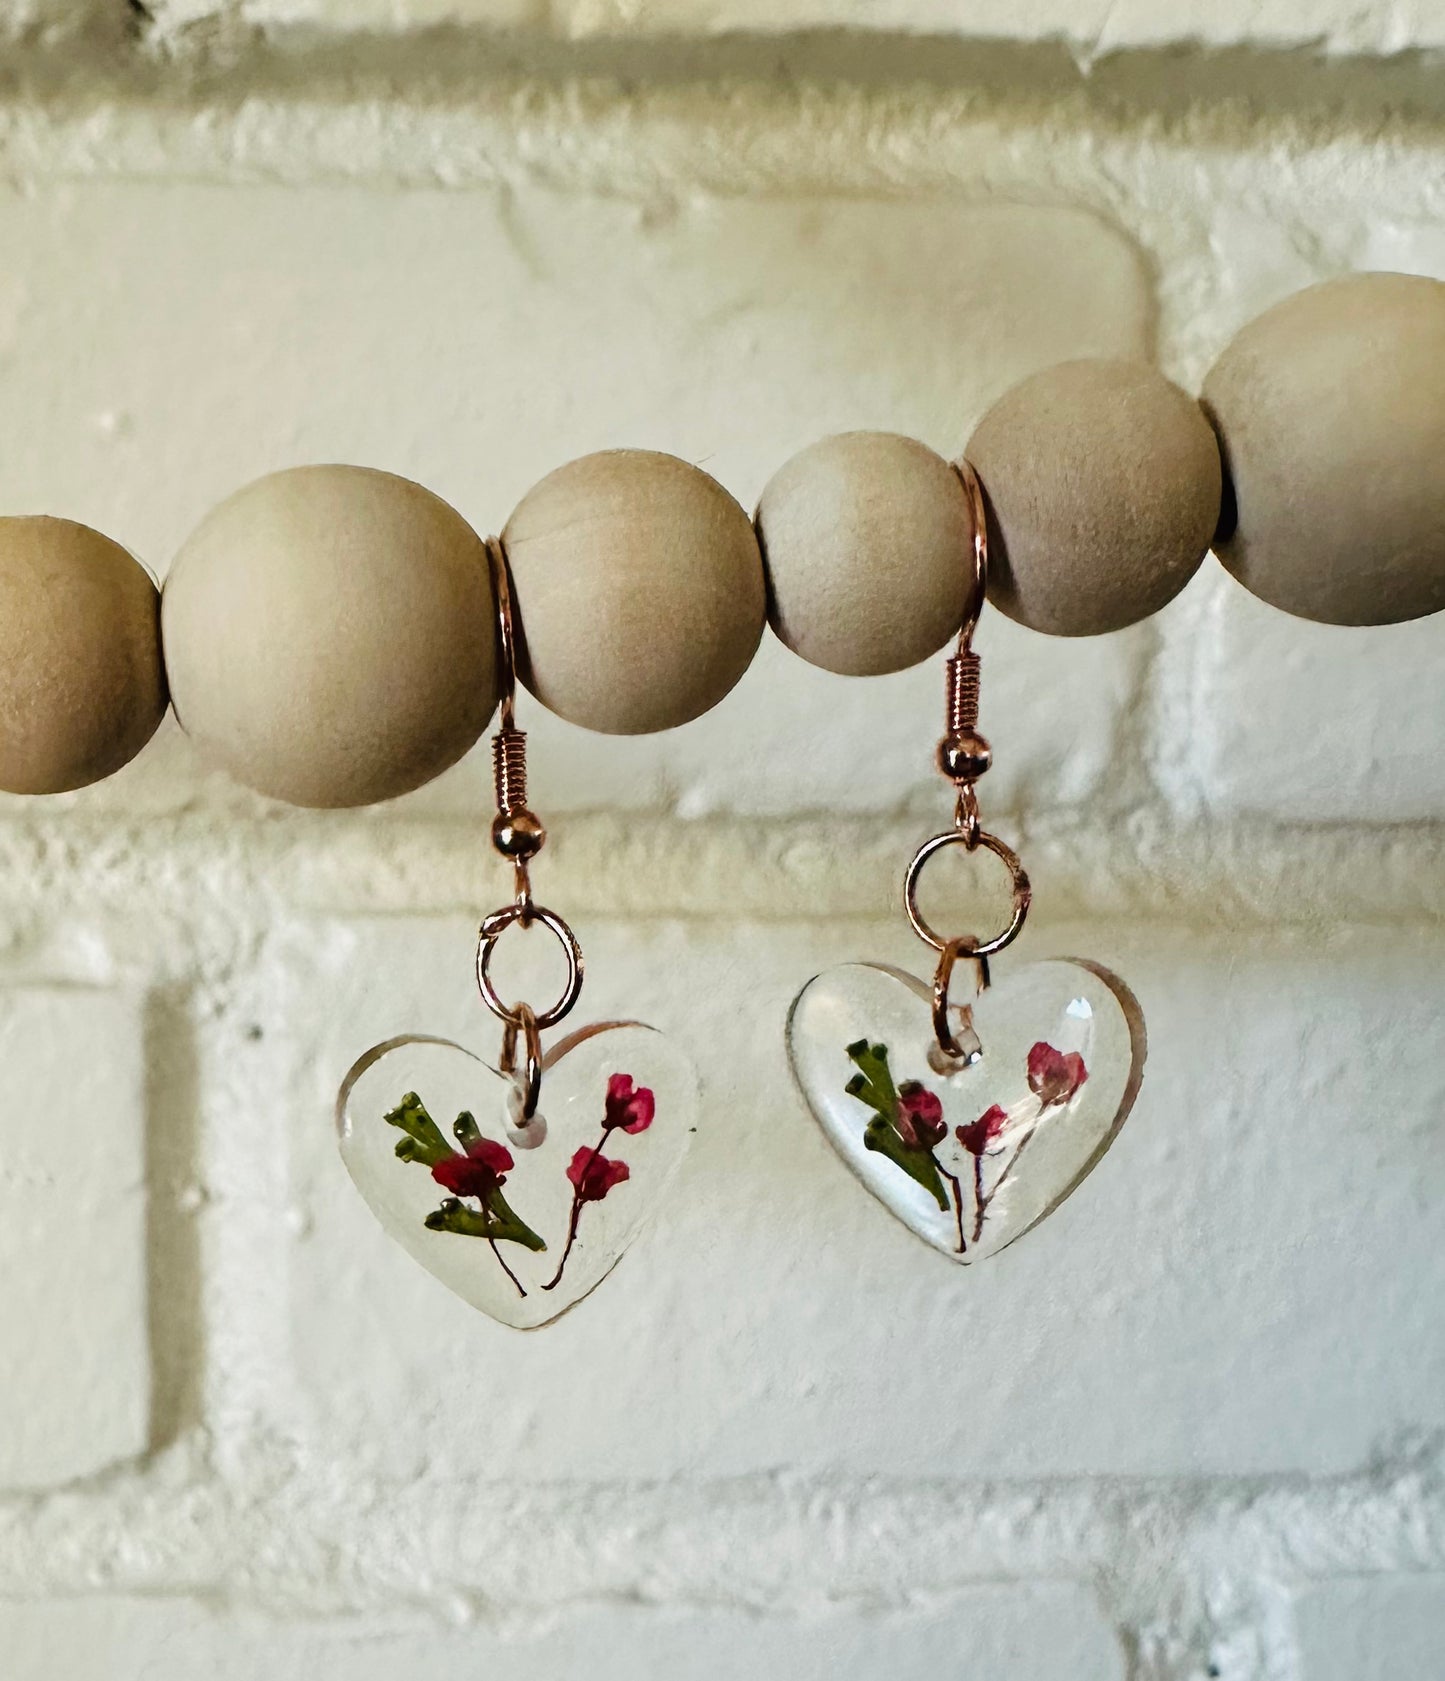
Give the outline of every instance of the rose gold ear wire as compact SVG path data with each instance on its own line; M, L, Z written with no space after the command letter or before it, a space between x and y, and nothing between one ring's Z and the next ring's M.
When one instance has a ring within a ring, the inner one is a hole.
M969 501L972 532L972 577L955 653L946 662L945 734L937 746L936 761L941 774L952 782L957 790L954 825L965 833L970 851L977 845L980 832L975 782L991 765L991 746L977 730L981 685L981 659L971 644L987 595L987 539L986 512L980 483L971 465L964 460L953 467Z
M499 727L491 742L497 811L490 830L493 849L513 864L514 892L512 902L487 915L481 923L476 960L478 986L487 1008L505 1024L501 1059L504 1071L515 1079L522 1094L522 1122L530 1121L536 1112L541 1082L540 1032L566 1017L580 994L584 970L581 947L567 921L533 900L529 866L546 841L546 829L527 804L526 734L515 726L515 640L510 573L501 540L490 538L486 544L497 617L497 653L500 700ZM547 928L560 943L568 969L562 993L549 1009L538 1012L525 1003L506 1004L497 993L490 973L493 951L502 934L515 923L526 929L536 922ZM523 1039L523 1066L518 1068L518 1035Z
M904 903L909 922L919 938L940 954L933 985L932 1016L937 1048L946 1066L956 1067L976 1060L982 1052L964 1009L968 1043L960 1043L950 1022L949 993L954 967L961 956L974 961L978 993L989 985L988 958L1011 944L1023 927L1031 899L1031 884L1016 854L1002 840L981 828L975 783L991 766L991 748L977 728L981 683L981 659L971 644L986 598L988 552L986 508L980 483L972 466L965 459L954 467L968 499L972 526L972 573L956 649L946 664L945 733L936 750L937 769L956 788L954 826L922 843L905 873ZM968 934L945 940L923 918L916 899L923 867L936 852L960 844L970 853L982 849L996 855L1010 872L1013 892L1012 917L1003 932L984 942Z
M509 568L500 540L491 537L486 543L497 618L497 653L500 699L499 728L492 741L494 781L498 811L491 827L493 848L513 863L516 901L524 928L532 921L533 909L528 865L546 843L546 829L527 805L526 733L515 726L515 640Z

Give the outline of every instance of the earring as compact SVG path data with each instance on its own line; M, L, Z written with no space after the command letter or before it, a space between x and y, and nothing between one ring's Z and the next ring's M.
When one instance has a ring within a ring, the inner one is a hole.
M423 1266L467 1301L509 1326L532 1329L556 1318L600 1284L630 1245L685 1156L693 1130L697 1083L687 1058L657 1031L637 1021L601 1021L574 1031L543 1052L541 1035L570 1014L584 981L582 949L567 922L533 898L529 867L547 839L544 827L526 804L526 734L515 727L515 645L509 570L501 541L491 539L487 548L498 619L500 727L492 742L497 811L491 830L492 846L513 868L514 898L482 920L476 952L476 980L486 1006L502 1025L496 1065L444 1038L413 1034L390 1039L366 1052L349 1071L338 1094L336 1117L341 1156L359 1191L384 1228ZM502 1001L492 976L494 952L511 928L548 930L560 945L567 975L559 997L546 1009Z
M937 750L938 769L956 790L954 825L920 845L905 873L904 905L909 925L938 958L931 985L886 964L852 962L821 973L802 987L788 1014L787 1043L794 1079L824 1135L862 1183L914 1233L957 1262L970 1263L997 1253L1056 1209L1102 1158L1130 1111L1141 1082L1147 1043L1140 1007L1123 981L1095 963L1071 958L1035 962L991 986L989 961L1012 943L1025 925L1031 886L1018 857L1004 842L981 827L975 784L991 765L990 747L977 730L981 661L971 645L988 581L986 515L978 477L964 461L956 467L971 512L973 576L956 652L947 662L946 732ZM919 885L928 861L951 848L994 855L1012 878L1012 914L1004 930L988 939L938 934L918 908ZM973 977L972 997L956 1003L953 983L962 970Z

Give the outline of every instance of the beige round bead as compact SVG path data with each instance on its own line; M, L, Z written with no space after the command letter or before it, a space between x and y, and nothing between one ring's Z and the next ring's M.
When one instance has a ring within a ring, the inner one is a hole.
M1399 622L1436 612L1445 600L1445 282L1379 272L1351 276L1315 285L1276 306L1241 330L1204 381L1204 406L1218 431L1232 489L1217 549L1223 564L1256 596L1292 614L1325 623L1363 625Z
M967 496L953 467L921 442L891 433L857 432L825 438L791 457L767 484L759 504L756 524L767 570L770 623L783 644L814 665L846 675L872 675L902 670L936 653L959 627L972 579L972 530Z
M153 735L166 710L166 691L160 649L158 592L150 577L125 549L97 531L68 520L39 516L0 518L0 789L19 794L52 794L76 789L108 776L130 761Z
M745 672L759 643L766 607L762 564L751 523L738 503L702 470L665 453L615 449L587 456L557 469L529 490L503 531L519 623L518 673L531 692L553 712L573 723L607 734L649 734L680 725L706 712L729 692Z
M1197 403L1147 363L1089 358L1043 369L1006 393L985 415L965 450L983 485L990 525L990 600L1009 616L1036 630L1059 636L1097 635L1136 623L1168 604L1192 577L1208 550L1219 516L1222 477L1217 443Z
M453 509L424 488L392 474L351 466L307 466L273 474L249 485L215 508L184 544L164 585L162 614L166 660L177 717L201 750L255 790L297 805L322 808L360 806L406 793L438 775L472 747L496 704L495 617L485 545Z

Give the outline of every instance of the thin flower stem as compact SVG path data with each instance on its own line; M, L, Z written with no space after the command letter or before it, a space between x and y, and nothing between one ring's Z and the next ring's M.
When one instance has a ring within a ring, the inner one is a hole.
M556 1271L552 1279L542 1286L543 1291L550 1291L558 1285L573 1247L577 1233L580 1218L581 1204L580 1198L575 1192L571 1210L567 1240Z
M973 1240L976 1245L980 1241L988 1204L983 1192L982 1151L974 1154L974 1202L975 1214L973 1234Z
M542 1286L543 1291L551 1291L560 1282L577 1235L582 1205L582 1187L586 1182L586 1176L606 1145L609 1129L604 1126L602 1137L592 1151L577 1178L570 1215L568 1237L555 1274L550 1281Z
M966 1253L967 1246L964 1235L962 1195L962 1187L958 1177L950 1173L938 1163L938 1170L942 1177L948 1181L952 1188L952 1199L956 1215L958 1239L958 1254Z
M501 1268L514 1285L520 1297L525 1297L527 1293L519 1280L503 1256L495 1238L489 1235L486 1239Z
M988 1193L980 1202L975 1231L975 1241L977 1241L987 1209L998 1192L1016 1169L1019 1159L1030 1142L1037 1134L1041 1122L1050 1105L1045 1101L1041 1101L1038 1113L1029 1129L1023 1136ZM981 1157L977 1165L978 1183L981 1192Z

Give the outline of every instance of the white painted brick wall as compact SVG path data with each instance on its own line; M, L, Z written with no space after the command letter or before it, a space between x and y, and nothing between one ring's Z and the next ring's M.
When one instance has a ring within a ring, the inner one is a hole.
M90 1477L144 1452L149 1444L150 1361L148 1348L145 1087L142 1015L131 1000L94 989L20 986L0 989L0 1279L0 1346L6 1353L0 1372L0 1490L35 1488Z
M978 1586L945 1611L903 1618L821 1610L797 1618L760 1620L738 1611L707 1610L681 1615L623 1607L593 1609L527 1632L473 1626L468 1606L459 1602L445 1625L396 1614L365 1623L269 1622L255 1616L214 1614L190 1604L139 1600L96 1600L77 1608L54 1603L0 1609L0 1639L23 1674L63 1675L67 1681L149 1681L160 1653L170 1675L212 1675L219 1681L250 1681L263 1672L277 1681L395 1681L398 1676L425 1675L440 1681L467 1681L497 1673L586 1676L602 1681L633 1681L640 1672L682 1681L729 1681L741 1675L795 1676L798 1681L831 1681L840 1674L945 1674L960 1681L990 1681L1002 1674L1026 1674L1041 1681L1120 1681L1125 1673L1120 1644L1083 1591L1045 1583L1028 1586Z
M1308 1681L1364 1681L1395 1676L1438 1674L1445 1651L1445 1576L1437 1575L1414 1579L1348 1580L1304 1593L1296 1609Z
M941 684L935 668L859 683L810 672L773 645L715 715L653 741L599 741L525 710L552 844L538 879L587 944L586 1014L635 1011L687 1040L705 1074L704 1125L674 1201L596 1299L538 1337L504 1333L447 1296L377 1231L333 1154L333 1084L367 1042L411 1026L489 1043L467 976L474 915L503 892L485 849L483 755L396 806L357 815L284 813L206 773L173 727L112 784L49 802L0 801L0 1681L485 1675L1123 1681L1432 1681L1445 1672L1445 1073L1445 781L1439 624L1352 633L1298 624L1251 600L1212 564L1158 620L1112 639L1058 644L987 622L988 809L1029 862L1038 906L1022 952L1078 951L1122 968L1150 1016L1150 1077L1110 1160L1058 1217L988 1268L956 1275L870 1206L830 1159L789 1090L779 1033L788 997L817 967L856 954L920 964L894 908L901 863L944 808L929 768ZM68 513L108 529L159 569L207 505L250 476L296 460L355 459L415 475L492 529L535 476L570 455L615 442L668 448L702 462L747 502L791 450L833 428L892 426L954 451L991 398L1032 368L1074 353L1150 354L1190 385L1251 314L1314 277L1379 264L1445 275L1438 5L853 5L759 7L736 0L514 7L505 0L54 1L0 8L7 78L0 102L0 508Z

